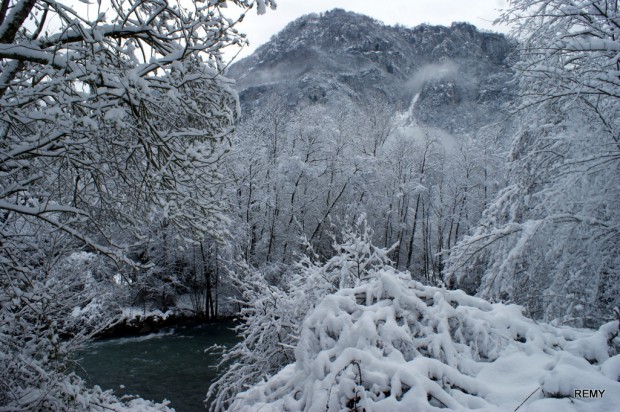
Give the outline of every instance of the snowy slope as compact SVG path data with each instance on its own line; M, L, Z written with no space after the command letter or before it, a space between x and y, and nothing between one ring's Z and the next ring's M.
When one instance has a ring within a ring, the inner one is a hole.
M283 368L279 373L236 397L230 411L275 410L333 411L344 410L387 411L431 411L436 410L475 411L617 411L620 404L620 341L617 322L609 322L597 331L556 327L537 323L523 316L521 306L492 304L464 293L425 286L409 279L407 275L386 268L362 286L345 289L324 298L305 319L295 353L295 362ZM603 390L601 398L575 397L575 390Z
M359 105L376 98L388 101L401 111L406 110L414 94L421 94L414 113L423 125L445 129L451 133L471 133L484 125L500 120L503 106L514 98L515 85L511 83L512 75L510 52L514 46L511 41L501 34L478 31L474 26L464 23L454 23L449 27L422 25L413 28L388 26L367 16L336 9L325 13L306 15L294 21L251 55L231 65L228 75L237 81L236 88L240 95L242 112L248 113L274 96L284 97L292 108L312 104Z

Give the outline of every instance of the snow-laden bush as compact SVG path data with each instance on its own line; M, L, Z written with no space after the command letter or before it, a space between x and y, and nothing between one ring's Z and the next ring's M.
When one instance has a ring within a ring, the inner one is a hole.
M39 270L24 267L21 272L11 271L3 266L4 282L0 282L0 411L103 411L107 410L126 411L168 410L166 406L139 399L120 400L111 393L102 391L99 387L88 388L83 380L69 371L75 370L76 352L94 335L112 323L118 310L113 303L111 274L105 279L106 260L95 254L84 252L77 252L64 256L58 252L56 257L42 249L31 254L31 260L43 262Z
M225 371L210 388L207 397L212 398L211 405L212 410L224 410L236 394L251 387L266 378L278 372L281 368L295 360L294 348L298 341L301 324L308 313L324 297L341 289L358 285L391 265L387 250L375 247L372 243L372 230L367 226L365 216L361 216L351 227L345 227L338 240L334 239L333 246L337 254L325 263L314 262L316 255L302 257L298 263L282 275L283 280L277 286L269 282L270 274L245 268L242 272L247 275L237 275L236 282L242 293L242 299L238 302L244 306L241 312L242 324L237 328L243 340L224 354L220 367Z
M65 411L69 412L80 411L103 412L107 411L124 412L169 412L174 410L167 406L169 401L158 403L131 396L119 398L113 394L111 390L103 391L98 385L90 389L78 375L46 371L41 370L37 386L26 387L16 386L13 391L14 399L2 403L0 411Z
M390 411L474 410L481 411L532 411L555 410L571 411L614 410L620 403L620 341L617 322L608 323L596 331L538 324L522 315L522 307L515 305L492 304L464 293L425 286L390 268L375 271L363 284L328 295L308 313L302 325L299 339L293 352L295 360L274 375L235 397L229 407L230 411L323 411L327 410ZM574 391L581 389L604 390L602 398L576 398Z

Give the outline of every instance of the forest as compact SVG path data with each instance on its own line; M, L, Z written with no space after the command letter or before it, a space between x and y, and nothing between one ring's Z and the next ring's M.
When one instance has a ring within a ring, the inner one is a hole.
M247 13L277 13L275 0L188 0L174 4L163 0L58 1L46 0L0 0L0 411L171 410L175 406L139 398L125 399L86 382L74 372L81 348L121 323L132 321L132 313L184 316L206 322L235 316L239 341L222 352L218 378L204 395L211 410L341 410L362 411L431 410L611 410L620 403L620 48L619 0L512 0L497 22L510 26L510 90L489 121L454 134L424 122L417 108L427 89L413 90L405 107L383 93L367 93L362 100L330 101L319 91L298 105L282 94L243 102L229 73L225 52L249 41L237 28ZM429 68L425 77L411 75L410 84L433 83L459 70L446 62ZM380 53L379 43L367 53ZM455 131L454 119L444 120Z

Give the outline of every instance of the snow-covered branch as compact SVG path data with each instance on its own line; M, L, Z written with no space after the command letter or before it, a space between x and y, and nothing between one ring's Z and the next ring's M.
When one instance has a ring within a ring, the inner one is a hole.
M276 6L274 1L232 0L240 8L238 17L225 14L226 1L191 1L172 4L164 0L114 0L102 14L98 4L79 6L94 9L87 12L68 2L53 0L2 0L0 10L0 268L0 409L12 410L122 410L129 408L110 394L88 389L75 375L65 375L72 349L107 324L96 317L105 311L106 299L97 299L93 285L113 283L112 273L130 284L134 269L149 265L130 253L147 241L151 225L174 228L179 243L194 244L208 236L221 242L226 236L228 222L221 193L221 168L239 112L238 99L223 71L223 48L243 44L246 38L233 27L253 6ZM85 279L94 272L70 260L83 248L92 256L106 256L118 265L115 271L109 268L106 279ZM165 405L134 402L145 410L166 410ZM88 305L92 310L90 324L72 312L83 313Z

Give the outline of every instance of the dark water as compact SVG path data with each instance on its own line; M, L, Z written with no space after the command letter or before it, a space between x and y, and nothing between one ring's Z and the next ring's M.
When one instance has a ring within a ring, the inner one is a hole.
M209 324L200 326L172 331L141 337L112 339L93 343L80 357L83 370L77 372L92 385L98 385L103 389L113 389L116 395L137 394L144 398L160 402L166 399L171 401L171 406L178 412L205 411L204 399L209 386L216 376L216 370L211 367L218 363L220 355L204 352L207 347L216 344L230 347L238 341L234 332L230 330L234 324Z

